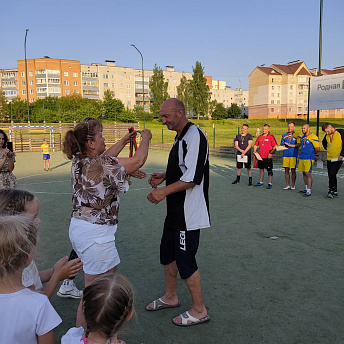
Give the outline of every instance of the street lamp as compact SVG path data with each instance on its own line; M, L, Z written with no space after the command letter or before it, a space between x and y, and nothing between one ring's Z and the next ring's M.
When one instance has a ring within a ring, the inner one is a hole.
M322 49L322 25L323 7L323 0L320 0L320 11L319 30L319 56L318 73L318 77L321 76L321 67ZM317 110L317 125L316 134L319 138L319 124L320 114L320 110Z
M29 29L26 29L26 31L24 43L25 61L25 68L26 84L26 88L27 104L28 122L29 124L30 122L29 105L29 99L28 86L28 82L27 65L26 48L27 32L28 34Z
M143 56L139 49L133 44L130 45L132 46L138 51L141 56L142 62L142 77L143 97L142 96L143 100L143 125L145 129L145 119L144 102L144 75L143 60Z

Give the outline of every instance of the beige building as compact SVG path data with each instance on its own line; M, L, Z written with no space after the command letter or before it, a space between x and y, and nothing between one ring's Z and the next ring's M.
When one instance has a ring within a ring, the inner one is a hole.
M6 100L10 101L18 96L18 88L17 90L18 85L18 71L15 67L15 69L12 69L0 70L0 87L4 93L6 98Z
M262 66L256 67L249 76L249 118L306 118L308 111L308 99L309 81L311 77L316 76L316 73L310 71L304 62L294 61L286 65L274 64L269 67ZM336 117L344 115L343 110L325 110L320 113L321 117ZM337 72L334 70L322 70L323 75ZM316 117L316 111L309 111L310 118ZM343 72L338 69L338 73Z

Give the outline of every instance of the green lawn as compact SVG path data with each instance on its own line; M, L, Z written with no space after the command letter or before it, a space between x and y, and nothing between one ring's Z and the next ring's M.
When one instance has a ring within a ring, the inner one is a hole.
M275 119L270 119L260 120L256 119L252 120L246 119L232 119L228 120L215 121L209 120L191 120L205 131L207 131L209 143L210 146L214 146L214 131L215 133L215 147L224 146L232 146L234 137L241 132L241 126L246 122L249 126L249 132L254 136L256 133L256 127L260 127L260 133L262 133L262 128L265 123L270 124L270 131L276 138L278 142L281 136L281 135L287 131L287 123L285 120ZM166 143L173 142L173 138L175 137L175 132L168 130L161 122L155 121L146 122L146 128L150 129L153 135L152 142L155 143ZM335 127L341 128L344 127L344 119L335 119L332 118L328 119L321 119L320 122L319 135L322 140L324 134L321 129L321 125L326 122L330 123ZM293 119L296 124L296 131L301 133L301 126L307 122L305 120ZM310 119L311 131L316 134L316 119Z

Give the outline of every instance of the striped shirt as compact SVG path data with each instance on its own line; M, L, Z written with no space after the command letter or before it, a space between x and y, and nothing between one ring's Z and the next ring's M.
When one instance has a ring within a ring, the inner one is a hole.
M176 136L173 147L170 152L166 172L166 185L172 184L178 181L191 182L197 184L193 187L167 196L167 212L166 221L174 225L178 231L183 230L196 230L202 228L206 228L210 226L208 191L209 185L209 152L207 139L203 131L193 124L190 121L184 128L180 136Z

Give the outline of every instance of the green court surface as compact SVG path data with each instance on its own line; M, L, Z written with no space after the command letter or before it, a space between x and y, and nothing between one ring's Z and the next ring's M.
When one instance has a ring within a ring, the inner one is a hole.
M116 242L122 261L118 268L119 272L127 276L135 288L135 301L136 317L131 320L120 337L129 344L194 343L216 344L220 343L243 344L344 343L344 304L343 237L344 174L342 169L339 174L339 198L327 200L327 175L325 170L315 169L312 196L304 199L298 192L304 185L299 172L296 191L284 191L284 177L281 165L275 165L273 186L272 190L247 186L247 175L245 169L239 185L231 185L236 175L233 159L211 157L210 201L212 228L202 230L200 248L197 256L201 274L204 299L212 321L207 324L186 328L177 327L172 322L172 318L192 306L187 288L182 280L178 281L179 295L182 305L179 309L170 309L153 312L146 311L144 306L164 293L164 274L159 262L159 245L166 208L164 202L158 205L150 204L146 198L151 189L146 180L133 180L130 191L121 197L120 214ZM40 153L18 153L15 172L19 182L19 187L33 192L41 201L41 218L40 237L36 259L39 269L49 268L62 256L69 255L71 247L68 236L71 207L70 162L64 158L61 152L52 153L51 164L54 170L44 173ZM67 330L74 326L78 300L62 299L55 295L51 302L64 321L55 331L57 344ZM148 173L164 171L167 160L167 153L151 151L144 170ZM76 285L82 289L84 273L80 272L76 279ZM254 183L258 181L258 172L255 168L253 176Z

